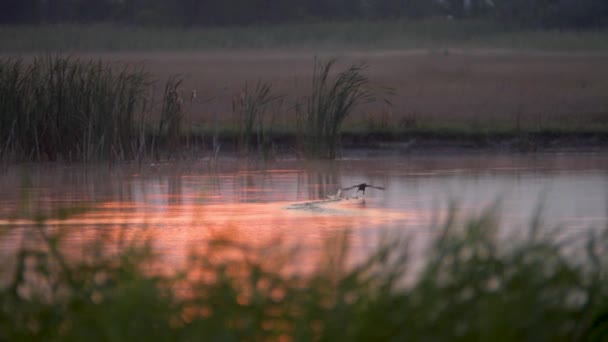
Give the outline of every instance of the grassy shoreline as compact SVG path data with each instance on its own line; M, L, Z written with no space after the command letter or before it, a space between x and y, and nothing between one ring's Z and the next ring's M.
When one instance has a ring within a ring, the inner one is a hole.
M455 151L462 152L534 153L551 152L608 152L608 132L604 130L570 131L550 130L517 132L513 131L487 131L483 132L454 130L434 130L413 130L398 132L375 131L363 132L344 131L341 135L340 149L345 150L360 150L373 149L387 152L416 153L442 153ZM269 156L300 156L298 134L294 132L276 132L268 138L272 141L272 149ZM206 155L210 152L214 137L214 132L210 130L202 133L195 133L182 137L182 144L192 148L182 150L187 157L193 151L203 151L201 155ZM220 132L216 139L221 144L223 153L239 153L237 133L229 132Z
M211 153L240 150L244 155L272 157L276 151L290 150L315 158L337 156L336 147L379 147L395 143L408 145L410 150L425 149L430 146L516 151L568 150L573 145L583 149L598 150L605 148L608 132L606 91L608 84L608 58L593 56L491 56L460 54L452 55L347 55L325 76L329 83L311 81L311 62L295 53L281 56L246 55L224 60L225 55L205 54L152 55L146 63L134 63L141 55L119 55L104 58L52 56L2 59L0 66L1 99L0 154L1 160L125 160ZM323 138L332 145L315 149L311 156L309 149ZM359 67L367 58L378 66L373 69ZM345 87L330 83L341 78L350 85ZM315 114L324 118L314 122Z

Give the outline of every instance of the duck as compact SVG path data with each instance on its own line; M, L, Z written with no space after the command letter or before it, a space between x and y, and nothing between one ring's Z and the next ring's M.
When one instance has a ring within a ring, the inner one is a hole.
M362 191L363 195L365 194L365 191L367 187L381 190L385 190L385 188L364 183L360 183L362 184L355 185L351 187L340 189L344 191L352 189L357 188L357 192Z

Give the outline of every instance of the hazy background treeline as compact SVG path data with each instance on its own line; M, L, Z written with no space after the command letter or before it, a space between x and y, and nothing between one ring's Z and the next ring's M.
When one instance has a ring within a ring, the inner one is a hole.
M608 1L604 0L333 0L292 0L288 1L274 0L138 0L1 0L0 5L0 25L29 24L43 24L105 22L118 23L126 25L143 25L187 27L206 26L223 26L321 21L331 20L444 17L449 18L481 18L495 20L508 26L539 28L595 28L608 26Z

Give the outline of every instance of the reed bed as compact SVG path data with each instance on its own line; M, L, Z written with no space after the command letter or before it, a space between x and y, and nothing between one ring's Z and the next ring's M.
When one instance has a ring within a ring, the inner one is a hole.
M82 211L64 210L50 215L37 215L36 223L14 255L14 262L3 263L0 293L0 337L7 340L129 340L133 338L161 340L323 340L447 340L468 341L472 340L597 341L608 339L608 259L605 252L608 247L607 230L596 231L579 240L560 241L537 224L531 224L529 235L505 240L498 237L500 226L493 209L463 221L451 214L442 226L429 228L434 237L423 260L412 260L407 238L386 236L369 256L354 265L349 262L349 234L338 234L328 241L313 270L303 274L290 271L299 259L298 252L282 250L279 244L255 247L217 239L210 241L202 253L199 245L184 267L171 274L153 271L158 260L144 234L131 240L102 233L75 255L65 251L63 241L72 232L80 235L80 230L60 231L45 223L50 219L65 219Z
M465 141L484 146L508 146L514 150L530 151L550 145L555 136L562 139L561 146L582 138L594 147L606 142L605 106L600 95L605 91L599 77L588 84L572 74L562 82L570 84L578 95L569 99L549 89L546 94L567 99L575 112L562 112L570 105L556 105L539 114L524 113L524 105L512 105L509 101L497 108L476 104L480 88L489 89L485 96L507 99L514 93L494 97L492 82L481 86L464 85L458 80L462 66L439 72L434 62L428 65L423 78L414 71L402 75L405 82L399 92L412 94L394 99L399 103L365 105L380 95L392 95L392 89L380 88L372 84L366 74L366 68L352 59L346 59L348 69L336 72L336 59L314 62L311 87L293 92L288 87L280 89L291 97L277 95L277 83L259 82L253 86L246 85L232 101L232 118L230 114L230 101L214 101L227 97L209 90L212 101L194 101L195 90L188 102L183 90L192 86L176 75L185 70L176 69L168 73L163 90L155 93L156 83L143 68L60 56L45 56L29 60L4 58L0 62L0 161L44 161L142 160L149 157L168 158L184 157L187 150L195 158L210 152L217 159L221 146L233 146L244 155L268 157L273 155L279 141L307 158L339 158L342 141L357 142L447 138L446 145ZM427 77L436 77L434 91L422 96L425 85L413 86L415 82L425 82ZM284 78L284 70L275 71L273 62L262 71L271 79ZM520 88L536 79L527 79L512 85ZM487 80L491 75L477 75L471 82ZM242 69L233 72L244 77L253 77ZM428 100L440 91L443 101ZM467 88L465 94L445 90ZM594 102L577 109L582 100ZM221 64L231 70L238 66ZM392 84L381 78L377 83ZM578 60L576 67L581 68L584 63ZM204 146L212 146L212 151L205 151Z
M57 161L139 160L151 156L160 157L160 151L168 151L170 158L182 146L184 110L180 87L183 81L177 76L170 76L164 83L163 96L157 100L153 98L155 83L143 67L105 63L101 61L77 59L58 55L54 56L37 57L27 63L22 59L0 59L0 160L5 162L18 160L35 161Z
M82 160L120 160L141 159L146 155L160 156L160 151L165 150L173 157L182 146L184 109L180 86L184 80L172 75L166 82L160 105L160 114L157 126L153 130L150 114L158 104L149 99L151 81L143 69L125 67L117 71L114 66L98 61L87 61L61 56L36 57L30 64L20 59L7 59L0 62L0 113L2 113L0 130L1 154L4 160ZM336 59L314 63L312 93L304 103L296 105L303 131L305 155L312 158L334 158L338 155L342 122L356 106L374 100L370 83L362 73L364 66L355 65L331 79L330 73ZM272 94L272 84L260 81L252 88L245 86L240 95L233 98L233 112L237 117L238 127L237 146L247 155L254 153L256 145L258 154L267 158L271 153L273 128L277 114L282 110L284 96Z
M148 81L148 76L143 69L126 67L117 71L100 61L84 61L68 57L49 56L35 58L30 64L18 59L3 59L0 63L0 139L3 143L2 154L13 155L15 159L38 160L75 160L126 159L131 157L137 149L135 118L145 109L145 98Z

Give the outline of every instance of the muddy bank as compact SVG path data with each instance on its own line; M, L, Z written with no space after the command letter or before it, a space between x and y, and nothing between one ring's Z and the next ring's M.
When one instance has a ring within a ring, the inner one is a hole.
M563 133L558 132L514 133L489 134L483 133L454 133L417 132L396 134L382 133L346 133L342 135L341 147L344 154L359 153L356 151L370 151L370 155L427 153L440 154L455 152L529 153L542 152L608 152L608 132L585 132ZM302 142L296 134L276 134L272 140L272 154L280 156L298 156L302 150ZM238 152L235 138L228 136L219 136L220 153L233 153ZM189 142L198 141L197 144L203 149L213 150L213 135L203 135L195 138L190 138ZM250 149L254 155L257 148L254 142Z
M506 152L548 152L552 151L561 152L579 152L608 151L608 133L601 132L587 133L567 133L541 132L539 133L511 134L502 134L490 135L482 133L476 134L413 133L394 136L364 136L348 135L344 137L343 147L351 149L366 148L407 152L435 152L440 153L452 151L483 151Z

